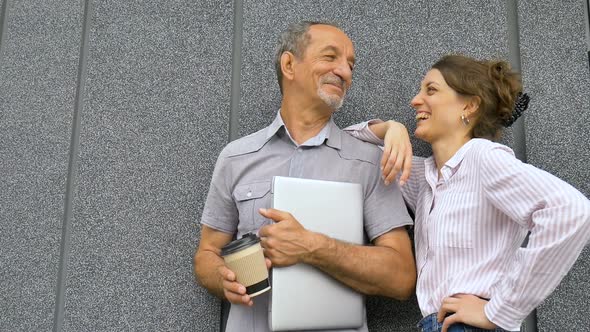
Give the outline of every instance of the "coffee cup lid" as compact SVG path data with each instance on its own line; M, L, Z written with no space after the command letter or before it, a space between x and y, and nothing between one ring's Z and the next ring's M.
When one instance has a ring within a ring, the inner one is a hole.
M255 234L251 233L245 233L240 239L232 241L225 246L221 249L221 255L224 256L234 253L260 242L260 240Z

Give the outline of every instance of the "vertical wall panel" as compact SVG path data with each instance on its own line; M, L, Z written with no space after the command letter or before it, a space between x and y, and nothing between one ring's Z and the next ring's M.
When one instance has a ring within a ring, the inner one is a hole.
M79 142L74 186L69 257L67 264L63 331L218 331L219 301L195 284L191 262L199 237L198 223L216 157L229 137L234 0L209 0L131 1L91 0L89 43ZM1 0L6 7L0 47L0 302L0 331L51 331L53 325L66 184L81 41L84 0L59 0L55 1ZM244 2L240 109L238 115L239 137L268 125L279 108L280 96L273 65L274 49L278 34L290 23L301 19L328 20L340 24L355 42L357 61L352 89L336 121L342 126L374 117L398 119L414 131L414 113L408 105L425 71L443 54L456 51L480 58L509 56L505 0L377 1L288 1L249 0ZM525 86L533 101L525 116L527 161L560 177L590 196L590 126L583 119L590 109L590 81L583 0L519 0L521 64ZM538 310L539 331L571 331L590 326L588 318L590 251L588 247L553 295ZM413 331L420 315L415 298L406 303L372 296L367 300L370 331ZM414 139L415 154L429 155L427 145ZM512 144L512 133L508 131L502 142Z
M1 62L2 52L2 48L3 32L5 29L5 24L4 26L5 20L5 16L7 16L6 8L7 6L7 0L4 0L0 1L0 60Z
M290 23L299 20L327 20L339 24L348 33L355 44L357 60L354 73L353 85L342 110L336 115L336 121L342 126L375 117L398 119L407 124L411 131L415 128L413 111L409 106L409 102L418 89L422 77L435 60L445 53L459 52L478 57L507 57L508 49L505 1L499 1L391 1L306 1L290 2L264 1L245 1L244 6L243 53L242 70L242 91L240 117L240 136L260 129L271 122L280 106L280 95L273 63L274 50L279 33ZM396 331L414 331L420 315L415 299L404 303L376 297L368 300L369 328L373 331L391 331L394 326ZM422 155L430 154L425 143L415 141L415 152ZM508 132L507 141L512 136Z
M62 0L49 3L37 1L8 1L6 11L0 60L0 283L0 331L48 331L52 330L62 222L64 211L64 199L76 81L81 28L82 8L78 0Z
M590 196L590 168L584 167L590 163L590 149L585 148L590 144L590 126L587 121L580 121L590 108L590 77L588 65L584 27L585 14L582 1L572 0L559 2L547 1L523 1L519 5L519 11L522 67L525 85L532 98L530 110L526 113L527 149L529 162L556 175L572 184L586 195Z
M525 86L532 99L530 107L525 116L527 155L528 162L552 173L572 184L586 195L590 196L590 148L590 124L584 120L590 109L590 81L584 23L585 15L583 2L578 0L554 1L546 0L542 1L520 0L519 7L521 61ZM538 310L539 331L573 331L590 327L590 294L586 291L590 286L588 275L590 268L590 251L587 247L574 267L555 292Z
M80 149L76 192L74 197L70 261L68 265L64 331L215 331L219 325L219 302L195 284L192 261L199 234L198 222L217 155L226 142L228 134L231 66L232 1L93 1L89 39L87 82L81 120Z

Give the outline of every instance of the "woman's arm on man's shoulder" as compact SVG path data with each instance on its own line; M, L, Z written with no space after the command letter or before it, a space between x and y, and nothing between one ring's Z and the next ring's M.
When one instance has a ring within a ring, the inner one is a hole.
M412 148L406 127L400 123L391 120L384 122L378 118L350 126L344 129L345 132L361 140L377 145L383 146L383 153L380 166L384 182L387 185L394 181L401 170L399 182L402 187L409 179L412 166Z

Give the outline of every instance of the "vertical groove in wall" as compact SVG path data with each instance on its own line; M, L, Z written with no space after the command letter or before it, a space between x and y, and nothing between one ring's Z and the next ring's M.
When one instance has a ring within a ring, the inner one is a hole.
M243 5L242 0L234 0L234 6L233 31L232 54L231 92L229 126L229 141L232 141L239 137L239 115L241 90L240 86L241 82L242 44L243 16Z
M67 272L70 250L71 225L73 213L73 203L75 188L75 182L79 150L80 122L83 105L83 100L86 77L86 70L88 50L88 37L90 24L91 0L82 0L84 8L80 46L77 82L73 113L70 146L70 150L64 206L64 215L62 227L62 233L60 249L59 268L57 278L56 297L55 304L53 332L60 332L63 328L65 305L65 297Z
M241 91L241 75L243 27L243 0L234 0L233 5L234 14L233 21L232 59L231 84L230 107L228 141L232 141L238 138L239 134L239 118ZM220 326L220 331L224 332L226 326L227 318L229 314L230 305L228 301L223 300L221 305Z
M6 25L8 12L7 7L8 9L8 1L10 0L3 0L0 9L0 64L2 60L3 50L3 46L4 36Z
M584 5L585 9L585 19L584 17L586 31L587 49L589 68L590 70L590 0L583 0Z
M514 70L521 72L520 51L519 31L518 20L518 4L517 0L506 0L508 31L509 55L509 60ZM513 124L514 145L513 147L517 158L526 163L526 142L524 122L525 113L522 117Z
M518 0L506 0L508 32L509 54L509 60L514 70L522 73L521 66L520 41L519 34L518 7ZM524 162L527 160L526 153L526 141L524 121L525 114L513 124L513 130L514 144L513 148L517 158ZM524 332L537 332L537 311L533 310L524 321ZM522 245L524 248L528 242L528 234L527 237Z

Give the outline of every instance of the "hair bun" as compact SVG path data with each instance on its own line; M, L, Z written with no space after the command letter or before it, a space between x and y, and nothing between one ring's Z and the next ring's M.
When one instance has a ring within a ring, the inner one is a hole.
M506 72L510 70L508 63L504 61L493 61L489 63L489 72L491 77L497 80L501 80L505 77L506 73Z

